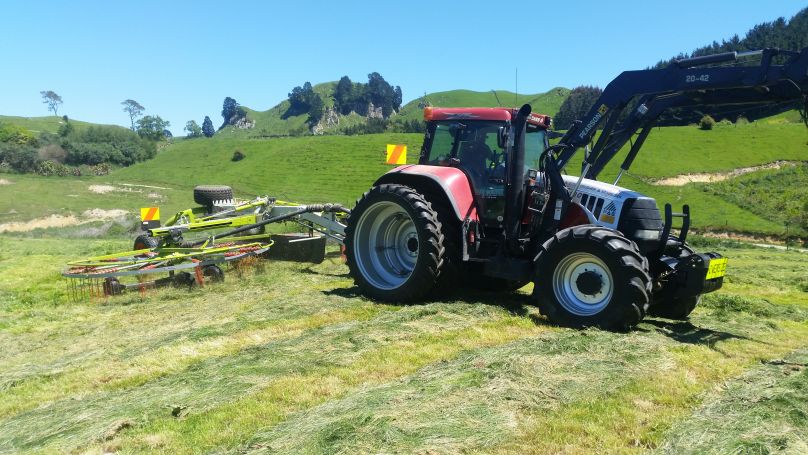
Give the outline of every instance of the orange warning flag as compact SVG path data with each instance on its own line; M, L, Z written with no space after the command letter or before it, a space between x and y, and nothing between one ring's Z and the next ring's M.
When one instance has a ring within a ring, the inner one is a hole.
M407 146L402 144L387 144L386 164L402 165L406 164L407 158Z
M141 217L141 221L159 221L160 217L159 207L148 207L142 208L140 210Z

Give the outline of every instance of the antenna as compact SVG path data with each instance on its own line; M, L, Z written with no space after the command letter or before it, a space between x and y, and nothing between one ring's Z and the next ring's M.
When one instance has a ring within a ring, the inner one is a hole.
M515 70L515 102L514 106L518 106L518 66Z
M491 91L494 95L496 99L499 106L500 107L502 107L502 104L495 90L492 89Z

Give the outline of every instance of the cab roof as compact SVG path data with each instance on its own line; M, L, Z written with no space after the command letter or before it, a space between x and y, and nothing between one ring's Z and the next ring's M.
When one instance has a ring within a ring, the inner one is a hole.
M457 120L478 120L501 121L509 121L516 117L518 109L501 107L493 108L454 108L426 107L424 110L424 117L425 121ZM552 119L546 115L531 113L527 119L528 123L544 129L549 128Z

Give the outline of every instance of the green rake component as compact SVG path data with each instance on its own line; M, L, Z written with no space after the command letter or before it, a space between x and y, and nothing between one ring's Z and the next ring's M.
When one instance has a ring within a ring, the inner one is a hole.
M69 262L61 275L69 279L68 292L73 300L79 300L86 297L104 297L121 294L129 290L141 290L170 285L181 287L203 286L206 281L222 281L225 275L219 265L224 263L241 260L266 253L272 245L272 240L261 242L241 243L229 242L208 246L208 242L198 247L160 247L130 251L94 257L82 260ZM148 280L147 276L168 272L168 277ZM123 277L134 277L137 281L128 284L120 282Z
M194 188L194 200L201 206L177 212L161 226L158 220L152 220L150 216L143 219L144 233L135 239L133 250L70 262L61 275L69 279L68 290L74 301L87 297L106 297L120 294L128 290L140 290L164 286L186 287L203 286L206 281L222 281L225 275L219 265L240 260L237 272L251 261L241 261L253 257L318 263L323 260L327 238L342 245L344 238L344 224L337 218L338 214L349 214L350 210L339 204L296 204L265 196L246 201L234 200L231 187L205 185ZM265 224L293 221L306 230L308 234L270 234L265 232ZM185 239L185 235L206 232L204 237ZM147 277L167 273L167 277L152 279ZM158 212L158 208L149 208L146 213ZM273 244L272 255L267 255Z

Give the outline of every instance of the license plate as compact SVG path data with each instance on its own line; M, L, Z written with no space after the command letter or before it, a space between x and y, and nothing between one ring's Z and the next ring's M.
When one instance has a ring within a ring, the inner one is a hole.
M727 258L722 258L718 259L712 259L709 264L708 270L705 278L706 280L722 277L725 275L727 263Z

